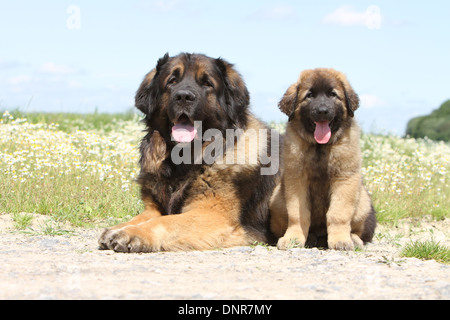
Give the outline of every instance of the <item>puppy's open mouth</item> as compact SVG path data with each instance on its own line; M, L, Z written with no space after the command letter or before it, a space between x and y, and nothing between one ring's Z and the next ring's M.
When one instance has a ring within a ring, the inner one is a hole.
M183 114L173 123L172 132L172 136L175 141L179 143L188 143L194 140L197 134L197 129L195 128L193 123L187 115Z
M332 133L331 130L332 121L321 121L319 122L315 122L314 121L315 125L314 137L317 143L322 144L326 144L330 141Z

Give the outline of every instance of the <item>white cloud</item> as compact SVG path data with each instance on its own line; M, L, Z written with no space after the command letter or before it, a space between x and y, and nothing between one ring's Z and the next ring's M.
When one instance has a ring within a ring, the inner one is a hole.
M17 75L19 76L15 76L8 79L8 83L12 85L19 85L25 83L30 82L32 78L31 77L30 75Z
M362 94L361 96L360 94L360 99L361 107L368 109L372 109L374 108L386 106L386 102L384 100L377 96L372 94Z
M39 72L46 74L57 75L65 75L77 73L79 71L67 65L61 64L57 64L50 62L44 64L40 67Z
M141 9L155 11L153 12L168 13L173 12L181 9L184 8L184 0L152 0L154 1L139 0L136 5Z
M68 80L67 85L67 87L72 89L81 88L83 87L82 83L78 81L72 80Z
M324 17L323 22L327 24L335 24L347 26L356 25L365 25L366 19L365 12L358 12L354 10L352 6L344 6L337 9L333 12Z
M162 12L167 12L172 11L178 7L180 1L176 0L167 0L165 1L163 0L159 0L154 2L154 7L158 10Z
M381 11L378 6L370 6L364 11L358 11L351 6L346 5L338 8L333 12L329 14L323 18L322 22L326 24L332 24L344 26L364 26L370 29L380 29L382 20Z
M274 6L263 8L260 9L250 16L250 18L269 20L284 20L296 18L297 16L295 9L293 7L285 5L277 5L279 6Z

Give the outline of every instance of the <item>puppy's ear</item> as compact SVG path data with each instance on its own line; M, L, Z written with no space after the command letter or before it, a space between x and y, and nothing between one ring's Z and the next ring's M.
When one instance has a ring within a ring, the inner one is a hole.
M354 117L354 113L359 107L360 100L359 97L349 85L348 88L346 86L344 91L346 104L347 110L350 117Z
M280 110L287 115L290 116L292 115L295 109L297 100L298 92L298 83L294 83L288 88L283 97L280 101L278 105Z
M242 121L246 119L245 113L247 112L250 101L250 96L244 81L241 76L233 67L233 65L218 57L215 61L223 80L225 88L225 103L226 113L233 123L239 127L246 126Z
M163 58L159 59L156 67L148 73L145 77L136 93L135 100L135 106L142 112L148 116L151 116L155 108L155 100L158 88L153 80L158 76L162 68L167 62L170 58L167 52Z
M345 75L341 73L339 73L339 77L341 81L344 88L345 101L346 105L347 111L350 117L354 117L354 112L359 108L360 102L359 96L356 93L351 86Z

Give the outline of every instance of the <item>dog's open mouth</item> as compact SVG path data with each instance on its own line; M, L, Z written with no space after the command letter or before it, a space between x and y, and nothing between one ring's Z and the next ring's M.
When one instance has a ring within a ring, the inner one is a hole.
M315 128L314 137L317 143L322 144L327 144L331 138L332 133L331 132L331 123L333 122L327 121L321 121L319 122L315 122Z
M187 115L183 114L174 122L174 124L172 128L172 136L175 141L179 143L187 143L192 142L195 138L197 134L197 130L194 126L194 125Z

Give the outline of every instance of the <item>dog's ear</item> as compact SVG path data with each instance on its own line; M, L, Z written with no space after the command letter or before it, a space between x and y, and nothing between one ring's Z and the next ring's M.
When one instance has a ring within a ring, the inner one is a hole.
M160 58L157 63L157 66L146 75L139 88L136 93L135 100L135 106L142 112L149 117L150 117L156 107L155 102L157 94L158 87L153 80L156 79L160 72L162 67L165 65L170 58L168 53L166 53L163 58Z
M298 83L294 83L288 88L283 97L280 101L278 105L280 110L284 113L290 117L292 116L295 110L298 94Z
M150 90L151 84L156 73L156 69L151 70L145 77L136 93L135 100L135 105L143 114L149 115L153 111L154 107L152 101Z
M348 89L346 86L344 91L345 97L346 105L349 116L354 117L354 113L359 107L360 101L359 97L352 88L353 87L348 86Z
M236 126L241 127L246 124L241 122L246 118L245 113L247 112L250 101L250 96L244 81L241 76L233 67L233 65L218 57L215 61L223 80L225 88L225 106L227 115Z
M359 108L360 102L359 96L356 93L351 86L349 82L344 74L340 74L340 79L344 88L345 101L348 114L350 117L354 117L354 112Z

